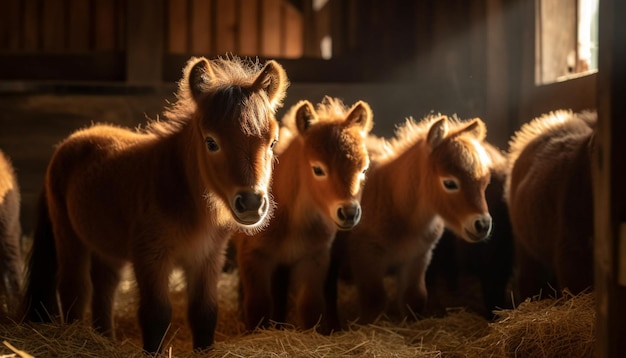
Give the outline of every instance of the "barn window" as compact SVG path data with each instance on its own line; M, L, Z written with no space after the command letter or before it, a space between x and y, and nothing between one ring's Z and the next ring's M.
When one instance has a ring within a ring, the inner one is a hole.
M537 0L536 62L535 83L540 84L546 84L565 80L597 71L598 37L598 0Z

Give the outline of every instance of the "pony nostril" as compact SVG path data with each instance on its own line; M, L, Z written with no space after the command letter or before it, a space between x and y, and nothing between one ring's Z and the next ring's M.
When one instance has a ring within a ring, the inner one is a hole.
M476 220L474 224L474 227L477 233L481 234L485 234L490 232L492 223L492 220L488 217L483 217L481 218Z
M344 213L343 207L339 207L338 211L337 209L337 214L338 218L342 221L345 221L347 219L345 214Z
M243 213L249 211L257 211L265 204L264 201L265 201L263 196L259 194L255 193L244 192L238 194L235 198L235 210L239 213Z
M360 219L361 211L360 206L356 205L351 205L353 206L343 206L338 209L337 214L339 219L343 221L351 221L355 222L359 220Z
M243 202L242 197L241 195L237 195L235 199L235 207L236 211L240 213L245 212L246 208L244 203Z
M361 214L361 210L360 206L356 206L356 209L354 214L353 219L354 222L358 222L360 219Z

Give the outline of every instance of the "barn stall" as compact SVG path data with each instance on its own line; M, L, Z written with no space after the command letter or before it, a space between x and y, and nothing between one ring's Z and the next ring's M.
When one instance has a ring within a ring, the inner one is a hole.
M74 130L102 121L132 127L158 116L172 96L184 62L192 55L216 56L228 53L277 60L285 67L291 82L284 109L305 97L316 103L324 94L343 98L346 104L365 99L374 109L375 133L387 137L406 116L421 117L430 112L455 113L463 118L482 117L488 127L488 140L504 149L511 134L523 123L544 112L559 108L578 110L598 108L601 122L599 137L606 153L618 153L619 141L611 140L622 123L608 120L623 113L613 95L619 93L620 69L613 64L624 55L611 46L620 42L619 22L612 17L620 5L611 1L600 1L600 42L605 41L605 56L598 72L567 59L576 38L546 30L557 23L575 32L576 8L551 1L423 1L410 4L400 1L306 1L260 0L56 1L10 0L0 17L0 145L8 154L17 169L22 195L22 224L27 244L33 230L36 199L43 182L43 174L55 144ZM237 354L230 344L241 346L264 338L277 343L243 355L271 354L296 341L300 345L285 354L306 353L305 347L341 347L331 354L375 354L387 344L371 338L385 333L409 349L426 350L434 355L457 351L449 346L470 345L514 321L522 321L523 307L533 307L546 314L579 302L586 313L573 313L595 324L596 317L603 317L581 351L597 346L598 352L624 352L614 338L620 323L619 297L623 297L625 286L618 284L621 257L609 248L617 243L619 211L624 195L608 183L623 181L623 166L616 155L609 156L612 170L599 174L597 212L602 225L596 232L605 239L596 241L604 263L596 269L602 304L597 306L592 294L539 303L508 302L517 309L501 311L493 323L476 316L469 303L451 302L446 316L392 327L383 322L371 327L358 327L345 335L356 334L355 341L340 334L324 337L287 330L242 335L241 328L217 328L222 334L213 354L222 349ZM47 326L33 329L8 323L4 340L17 346L37 331L45 338L42 346L87 332L84 328L68 332L72 327ZM118 309L130 317L118 316L120 344L138 348L137 331L121 327L136 324L132 297ZM434 327L456 327L459 321L468 322L474 334L450 332ZM222 314L237 317L233 296L221 302ZM171 346L176 356L189 349L183 338ZM89 335L80 342L96 341L105 346L111 343ZM431 345L425 343L429 334L445 338ZM231 286L233 277L225 273L222 285ZM557 41L571 46L550 46ZM478 342L479 350L491 344ZM596 100L599 91L606 95Z

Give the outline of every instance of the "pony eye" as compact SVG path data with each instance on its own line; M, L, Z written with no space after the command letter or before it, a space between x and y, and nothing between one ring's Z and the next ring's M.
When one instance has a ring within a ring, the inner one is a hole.
M273 150L278 142L277 140L273 140L270 146L270 150L271 149Z
M219 146L218 145L214 139L210 137L207 137L205 140L208 150L212 152L215 152L219 150Z
M449 179L444 179L443 178L442 183L446 191L450 191L451 192L459 190L459 184L457 180L455 179L451 179L447 178Z
M317 166L312 166L313 172L315 176L320 176L320 177L325 175L325 173L323 169L321 167Z

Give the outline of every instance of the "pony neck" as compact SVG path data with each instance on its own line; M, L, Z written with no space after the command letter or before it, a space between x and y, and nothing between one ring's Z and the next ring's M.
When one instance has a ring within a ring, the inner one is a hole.
M183 173L180 184L184 187L179 190L188 190L191 196L201 202L204 207L204 199L205 195L213 190L207 185L211 182L209 178L205 177L206 173L203 169L206 165L203 154L205 152L203 139L195 129L193 121L188 121L182 126L180 130L171 134L169 139L174 143L166 150L176 151L176 155L171 155L179 161L178 165Z
M277 203L293 200L302 201L301 195L304 194L301 189L302 177L302 165L308 166L308 163L302 163L303 159L301 155L303 148L300 138L294 138L278 158L278 162L274 168L272 184L272 192Z
M383 164L377 171L380 177L380 180L384 181L383 187L391 188L390 195L396 215L415 222L419 222L431 220L435 215L430 206L427 199L428 193L431 188L426 187L426 178L430 169L428 167L428 161L429 149L425 139L420 139L413 145L409 147L403 152L393 159Z

